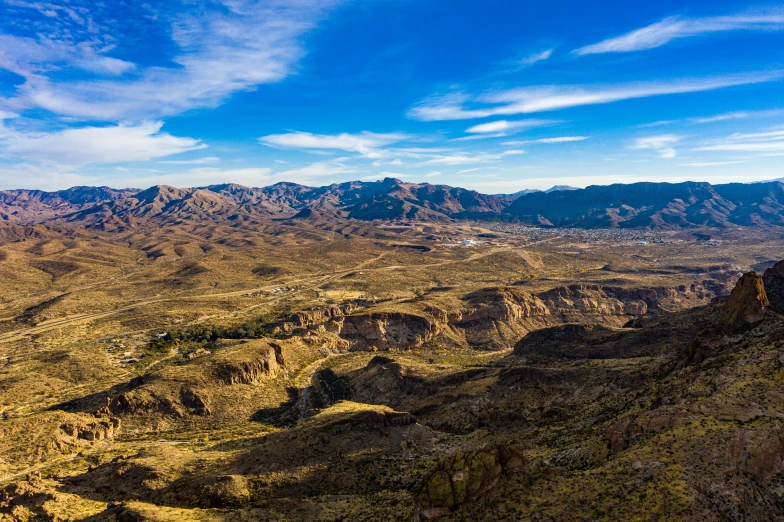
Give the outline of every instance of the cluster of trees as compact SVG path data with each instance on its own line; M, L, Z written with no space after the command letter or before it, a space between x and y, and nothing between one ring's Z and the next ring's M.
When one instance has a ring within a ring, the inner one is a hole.
M163 351L170 348L172 344L192 342L206 344L212 343L222 339L253 339L265 337L274 337L273 330L277 322L291 315L290 309L283 309L234 325L199 325L188 327L184 329L170 332L163 336L152 339L149 343L149 348L154 351Z

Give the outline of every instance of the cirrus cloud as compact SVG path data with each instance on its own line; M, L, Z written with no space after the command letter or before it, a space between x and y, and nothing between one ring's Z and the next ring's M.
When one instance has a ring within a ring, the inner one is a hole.
M745 152L767 154L779 154L784 153L784 130L778 129L757 133L737 133L715 142L698 148L695 150L706 151Z
M784 13L769 13L768 14L748 15L743 14L724 16L697 18L690 18L670 17L658 22L622 35L576 49L573 54L582 55L631 52L656 48L678 39L713 33L743 30L749 31L753 30L760 31L780 30L784 29Z
M409 117L423 121L441 121L474 119L561 110L581 106L603 104L620 101L666 95L702 92L730 87L768 82L781 79L784 75L781 71L773 71L721 77L633 83L614 85L549 85L531 86L501 91L493 91L473 96L461 92L427 98L409 110Z
M155 119L202 107L215 107L233 93L285 79L304 53L301 37L343 0L272 0L261 2L250 0L225 0L216 4L188 5L172 13L172 7L162 3L157 10L145 3L135 7L133 23L146 24L153 20L158 24L156 30L171 35L169 65L138 66L109 56L117 41L129 36L115 26L116 14L110 11L100 20L85 16L80 24L68 17L51 17L46 36L32 35L1 35L0 67L11 70L25 79L12 97L0 100L0 104L17 111L39 108L58 114L77 118L110 121L145 118ZM82 78L76 74L62 74L74 68L99 73L99 78ZM96 32L111 34L104 41L94 42Z
M552 120L536 119L531 119L527 120L511 121L502 120L476 125L466 129L466 133L477 134L492 134L496 135L503 134L507 134L513 131L518 131L536 127L558 123Z

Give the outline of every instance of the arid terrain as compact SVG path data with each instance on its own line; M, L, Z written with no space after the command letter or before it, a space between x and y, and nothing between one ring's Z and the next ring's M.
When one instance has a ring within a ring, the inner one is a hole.
M0 520L161 521L550 520L784 520L784 264L784 229L780 228L779 182L748 189L700 184L646 193L656 201L640 201L639 189L614 189L609 197L579 191L511 197L387 180L312 188L284 183L261 190L229 185L195 189L156 187L146 190L74 189L60 193L3 192L0 231ZM556 203L570 212L544 215ZM602 212L579 203L598 200Z

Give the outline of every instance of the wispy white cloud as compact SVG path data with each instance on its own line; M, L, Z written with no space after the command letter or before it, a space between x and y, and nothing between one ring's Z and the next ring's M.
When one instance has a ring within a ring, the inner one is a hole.
M265 136L259 139L262 144L273 147L303 149L332 150L341 150L349 152L356 152L370 158L379 158L381 154L378 148L405 140L408 136L400 133L380 134L365 131L358 134L351 134L345 133L334 135L321 135L304 132L295 132Z
M0 67L9 68L26 79L14 97L5 101L7 107L17 111L36 107L72 117L110 121L146 118L155 119L195 108L216 106L233 93L280 80L288 76L304 52L300 38L320 21L328 10L340 4L342 0L272 0L261 2L250 0L224 0L220 5L200 4L187 12L138 14L140 21L159 20L162 30L172 35L171 66L138 67L109 56L112 45L90 46L91 31L84 29L75 42L72 30L55 25L50 29L54 37L23 38L5 35L12 40L0 45L3 50ZM90 69L99 74L98 78L71 80L53 72L64 67ZM84 25L94 24L93 31L110 33L117 28L101 26L91 19L85 18ZM106 77L124 73L121 79ZM113 39L122 39L124 34L116 34ZM52 18L51 24L57 24L60 18ZM113 12L106 19L117 19Z
M557 143L575 142L582 141L589 139L589 137L585 136L560 136L562 137L544 138L536 140L536 143L552 144Z
M547 60L550 58L554 50L552 47L543 51L532 54L520 60L520 65L527 67L539 62Z
M428 160L423 163L425 165L435 165L456 166L491 162L500 160L500 155L483 153L478 154L460 153L454 153L456 154L438 156Z
M77 43L62 39L54 39L50 37L37 39L6 34L0 34L0 47L3 51L0 55L0 67L26 78L34 78L47 73L54 67L71 67L106 76L118 76L136 69L136 64L100 54L99 43L94 38Z
M680 141L680 137L673 135L659 135L657 136L652 136L637 138L631 148L635 149L650 150L654 150L662 159L671 159L677 156L677 152L674 145Z
M123 188L127 187L144 188L154 185L163 184L184 187L191 187L230 182L234 182L249 186L265 186L274 181L270 169L264 168L222 169L205 167L165 173L155 169L139 168L122 168L122 179L107 178L105 174L88 174L73 172L70 167L56 165L52 166L33 165L28 163L20 163L4 166L0 171L0 189L25 188L37 188L47 190L57 190L79 185L95 186L107 184L116 188Z
M206 144L191 138L176 137L161 131L162 122L147 122L135 125L120 124L116 126L76 128L47 133L22 132L0 126L0 151L3 155L36 161L75 166L99 163L117 163L148 160L206 148Z
M28 163L23 162L19 163L4 164L0 170L0 189L33 189L54 190L63 189L74 186L95 185L103 185L107 183L96 183L94 179L71 171L70 169L59 166L45 167Z
M163 184L181 187L195 187L226 183L236 183L252 187L270 185L274 180L271 169L260 167L251 167L239 169L224 169L208 167L200 167L177 172L165 173L146 174L145 170L130 169L128 173L123 176L124 185L144 188L154 185Z
M323 177L337 175L341 175L356 174L360 170L338 162L317 162L305 166L276 173L276 177L286 180L291 180L304 181L313 178Z
M695 18L670 17L656 23L604 41L582 47L572 52L578 55L629 52L651 49L662 46L674 40L712 33L743 30L750 31L767 31L784 29L784 13L779 12L767 14L742 14L726 16Z
M750 117L750 112L739 111L737 112L733 112L720 114L715 116L703 117L689 118L688 121L699 124L704 124L734 120L741 119L746 119Z
M784 130L777 129L759 133L737 133L720 140L717 140L709 144L695 149L701 151L715 151L744 152L768 154L775 154L784 153Z
M196 159L188 160L172 160L158 161L162 164L177 165L194 165L209 164L216 163L220 161L220 157L204 157Z
M373 166L378 167L387 165L396 166L400 166L405 164L400 158L395 158L391 160L382 160L384 159L375 160L372 164Z
M521 155L526 153L526 151L518 149L512 149L504 152L503 155L507 156L512 155Z
M779 71L774 71L712 78L686 79L657 82L641 82L616 85L566 86L549 85L525 87L502 91L493 91L475 96L470 96L464 93L455 93L427 98L409 110L409 117L424 121L463 120L543 112L588 105L603 104L625 100L666 95L700 92L736 86L767 82L781 79L784 75Z
M485 140L496 138L500 138L509 136L509 133L505 132L498 132L496 133L478 133L460 137L452 139L451 141L460 142L470 141Z
M642 124L637 127L641 128L647 128L658 127L682 123L695 124L706 124L737 120L774 117L784 115L784 110L778 109L771 109L769 110L745 111L735 111L717 114L710 116L693 117L671 120L663 120Z
M584 141L591 138L588 136L559 136L557 137L543 138L531 140L519 140L504 142L501 145L514 147L529 144L553 144Z
M678 164L681 166L697 168L710 168L730 165L734 165L744 163L744 161L720 161L716 162L687 162Z
M493 134L494 136L505 135L511 132L524 130L541 126L551 125L558 122L553 120L537 119L512 121L502 120L476 125L466 129L466 133L477 134Z

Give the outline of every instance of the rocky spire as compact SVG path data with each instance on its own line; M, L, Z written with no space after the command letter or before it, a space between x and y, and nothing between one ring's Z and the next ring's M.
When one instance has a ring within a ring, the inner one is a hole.
M730 328L736 328L761 321L764 317L765 309L770 305L762 278L755 272L748 272L741 277L724 306L721 322L722 326Z

